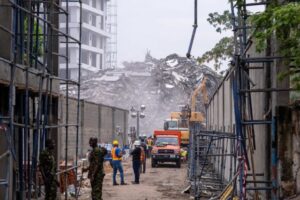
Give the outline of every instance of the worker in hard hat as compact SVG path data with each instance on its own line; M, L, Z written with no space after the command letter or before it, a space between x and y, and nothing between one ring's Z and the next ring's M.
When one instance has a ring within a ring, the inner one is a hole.
M140 171L141 161L141 152L142 154L141 142L138 140L136 140L133 145L134 149L133 150L130 154L132 155L132 164L135 178L133 179L135 180L131 182L134 184L139 184Z
M119 185L116 180L116 175L118 170L119 170L121 179L121 185L126 185L126 183L124 181L124 176L122 164L122 154L123 156L122 150L117 146L119 146L119 142L116 140L114 140L113 143L113 148L111 152L112 156L113 174L113 185Z

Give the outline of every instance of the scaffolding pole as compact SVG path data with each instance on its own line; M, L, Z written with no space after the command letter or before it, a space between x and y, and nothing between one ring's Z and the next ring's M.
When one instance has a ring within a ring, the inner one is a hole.
M0 187L6 187L4 199L39 199L45 194L41 189L41 183L38 177L39 171L39 154L44 148L45 139L49 138L58 140L58 129L62 127L66 130L65 135L66 139L65 144L66 149L65 156L65 165L66 167L69 160L68 155L68 127L75 127L76 152L74 166L58 173L67 176L67 171L74 170L77 178L77 169L79 130L80 89L81 61L81 38L82 16L82 4L81 0L73 1L63 1L58 4L54 1L36 1L30 0L25 2L20 0L5 0L0 3L0 8L11 12L9 27L0 25L0 31L9 34L11 38L9 50L10 54L9 59L5 58L0 58L3 63L7 63L10 67L10 82L6 84L8 89L7 102L7 107L2 108L8 112L6 116L1 113L0 127L6 127L4 133L7 143L7 150L5 154L0 155L0 159L8 158L6 177L0 177ZM60 18L64 16L67 20L70 14L69 9L69 2L77 3L80 9L79 39L70 34L69 27L69 20L66 21L66 29L64 30L59 27ZM76 44L79 46L78 58L78 66L79 72L78 80L71 80L68 66L69 60L69 43ZM66 104L66 118L63 123L59 123L58 119L54 116L58 109L59 87L53 88L57 83L68 86L65 94ZM69 95L69 84L76 86L75 90L77 91L76 124L69 124L69 109L68 105ZM58 73L58 57L65 58L67 67L67 76L64 78L59 78ZM17 69L24 73L24 79L22 85L16 84L16 80L19 80L20 73L16 73ZM66 47L59 54L59 42L64 43ZM36 85L33 85L32 77L37 80ZM67 189L67 180L64 186ZM63 8L63 3L67 8ZM76 178L76 187L78 186Z

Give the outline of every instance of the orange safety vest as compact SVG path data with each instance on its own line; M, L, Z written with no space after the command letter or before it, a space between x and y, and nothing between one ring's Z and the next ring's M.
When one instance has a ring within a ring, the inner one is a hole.
M116 148L118 147L114 147L111 151L112 156L112 160L122 160L122 157L118 157L116 154Z

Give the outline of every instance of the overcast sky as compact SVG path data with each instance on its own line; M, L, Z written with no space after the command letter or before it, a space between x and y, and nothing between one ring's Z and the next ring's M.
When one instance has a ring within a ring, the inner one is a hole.
M118 62L127 61L143 61L148 48L153 56L157 58L162 58L172 53L177 53L182 56L186 55L192 31L193 18L194 0L118 0ZM212 0L206 1L198 0L198 27L195 40L191 54L196 57L213 47L216 42L223 36L218 33L216 33L213 27L207 22L208 14L216 11L221 12L226 9L229 9L229 5L227 0Z

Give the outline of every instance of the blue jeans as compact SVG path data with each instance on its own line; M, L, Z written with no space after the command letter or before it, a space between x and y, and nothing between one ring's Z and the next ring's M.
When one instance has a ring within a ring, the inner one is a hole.
M124 183L124 176L123 169L121 161L117 160L113 160L112 162L113 166L113 184L116 184L116 175L118 170L119 170L121 179L121 184Z
M134 160L132 161L133 163L133 169L135 177L135 183L139 183L140 171L141 161L139 160Z

